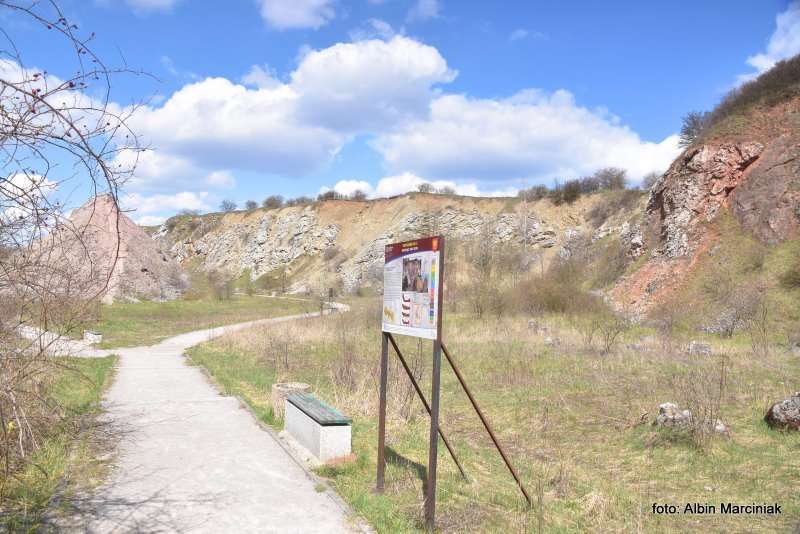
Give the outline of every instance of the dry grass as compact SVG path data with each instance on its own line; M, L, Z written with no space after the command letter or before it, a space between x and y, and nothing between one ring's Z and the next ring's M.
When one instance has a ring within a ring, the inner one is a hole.
M761 419L768 404L795 390L800 379L797 358L781 350L771 350L767 359L753 359L746 341L712 339L718 354L704 358L663 350L656 333L636 327L625 330L606 354L586 345L581 333L561 316L545 316L537 320L547 330L529 329L526 316L476 320L451 313L446 320L445 339L537 504L529 511L446 364L442 376L442 423L469 475L470 482L463 482L444 448L440 447L438 526L445 532L621 532L684 532L688 530L739 532L771 532L790 529L800 518L800 497L793 489L800 473L800 437L768 429ZM385 496L373 495L376 454L376 419L380 333L376 301L357 301L352 313L231 335L193 350L192 358L208 368L226 388L238 391L272 423L268 416L269 386L274 380L299 380L311 383L316 394L354 418L354 462L322 469L340 494L382 532L415 531L421 527L422 480L427 462L428 420L421 405L409 392L408 382L395 358L390 369L387 484ZM700 439L650 426L660 402L682 402L701 412L706 406L731 427L730 438L707 436ZM785 512L779 517L699 516L656 516L651 513L652 503L780 502ZM398 335L401 349L416 368L427 395L430 375L430 346ZM720 351L725 357L725 388L712 387L719 374ZM288 342L288 358L274 352L273 337ZM698 376L707 378L702 387L687 388ZM544 345L545 336L560 339L559 346Z

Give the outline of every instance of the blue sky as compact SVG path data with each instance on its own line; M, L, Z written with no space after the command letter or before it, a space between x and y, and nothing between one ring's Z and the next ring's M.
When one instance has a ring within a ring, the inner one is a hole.
M579 176L607 164L626 168L634 182L649 171L663 171L677 152L675 134L686 111L711 109L724 92L783 58L800 52L800 5L776 0L680 2L484 2L441 0L237 0L224 3L196 0L62 0L63 11L85 31L96 31L95 51L111 63L124 61L157 77L117 77L112 96L116 103L146 102L131 124L154 150L143 157L123 199L138 221L153 224L183 208L214 209L223 198L259 201L270 194L315 196L324 187L348 193L359 187L373 196L396 194L426 181L449 185L466 194L511 194L519 187ZM30 64L65 77L70 59L52 53L53 47L10 19L2 19Z

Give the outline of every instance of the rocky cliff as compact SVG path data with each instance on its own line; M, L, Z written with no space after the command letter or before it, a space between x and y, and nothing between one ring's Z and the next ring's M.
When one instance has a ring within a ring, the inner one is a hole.
M476 238L487 239L494 243L522 247L545 262L559 254L566 254L576 235L594 235L598 238L613 232L636 238L626 222L631 210L618 214L597 229L587 218L591 210L606 198L601 194L591 195L569 205L553 206L548 200L526 203L514 198L480 198L414 193L393 198L368 201L331 200L302 206L207 215L202 217L182 216L171 219L155 232L153 239L184 266L225 272L234 278L248 272L253 280L282 271L287 274L294 291L309 290L321 284L320 277L326 276L325 285L340 285L343 290L350 291L380 279L385 244L423 235L442 234L454 240L468 242Z
M662 177L652 187L644 213L643 229L648 259L638 270L620 281L613 292L614 298L620 305L644 311L666 297L690 277L697 262L714 247L719 238L713 231L713 221L724 211L733 215L744 232L748 233L767 245L773 245L797 237L800 226L800 97L795 97L775 105L757 105L729 118L681 154Z

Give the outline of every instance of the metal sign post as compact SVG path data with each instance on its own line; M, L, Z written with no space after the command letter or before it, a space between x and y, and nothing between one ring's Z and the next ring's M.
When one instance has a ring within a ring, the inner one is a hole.
M420 399L430 416L429 452L425 504L425 525L428 530L435 530L438 439L439 435L465 480L464 470L439 424L441 356L444 352L459 381L527 501L530 505L530 497L467 386L453 359L443 344L442 333L444 250L444 237L436 236L387 245L385 251L383 308L382 313L382 339L380 369L380 387L376 492L383 493L385 483L385 438L388 366L388 344L392 345ZM392 335L399 334L433 340L431 393L430 406L425 398Z
M425 522L428 529L433 529L435 520L436 481L439 426L440 377L442 342L443 266L444 237L435 236L387 245L385 251L384 278L384 293L382 317L382 336L378 442L378 457L376 491L383 492L385 480L385 442L386 394L388 367L388 344L390 340L402 361L399 350L391 337L392 333L424 338L433 340L433 363L432 386L429 411L431 419L429 442L430 442L425 502ZM428 403L419 392L424 405L428 408ZM448 449L455 459L454 454L448 443ZM460 463L456 462L463 475Z

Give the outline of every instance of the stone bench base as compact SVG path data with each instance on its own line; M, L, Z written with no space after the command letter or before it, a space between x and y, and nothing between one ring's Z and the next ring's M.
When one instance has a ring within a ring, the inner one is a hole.
M338 425L322 426L290 402L285 401L284 428L296 441L323 463L333 459L347 456L351 454L351 425Z

